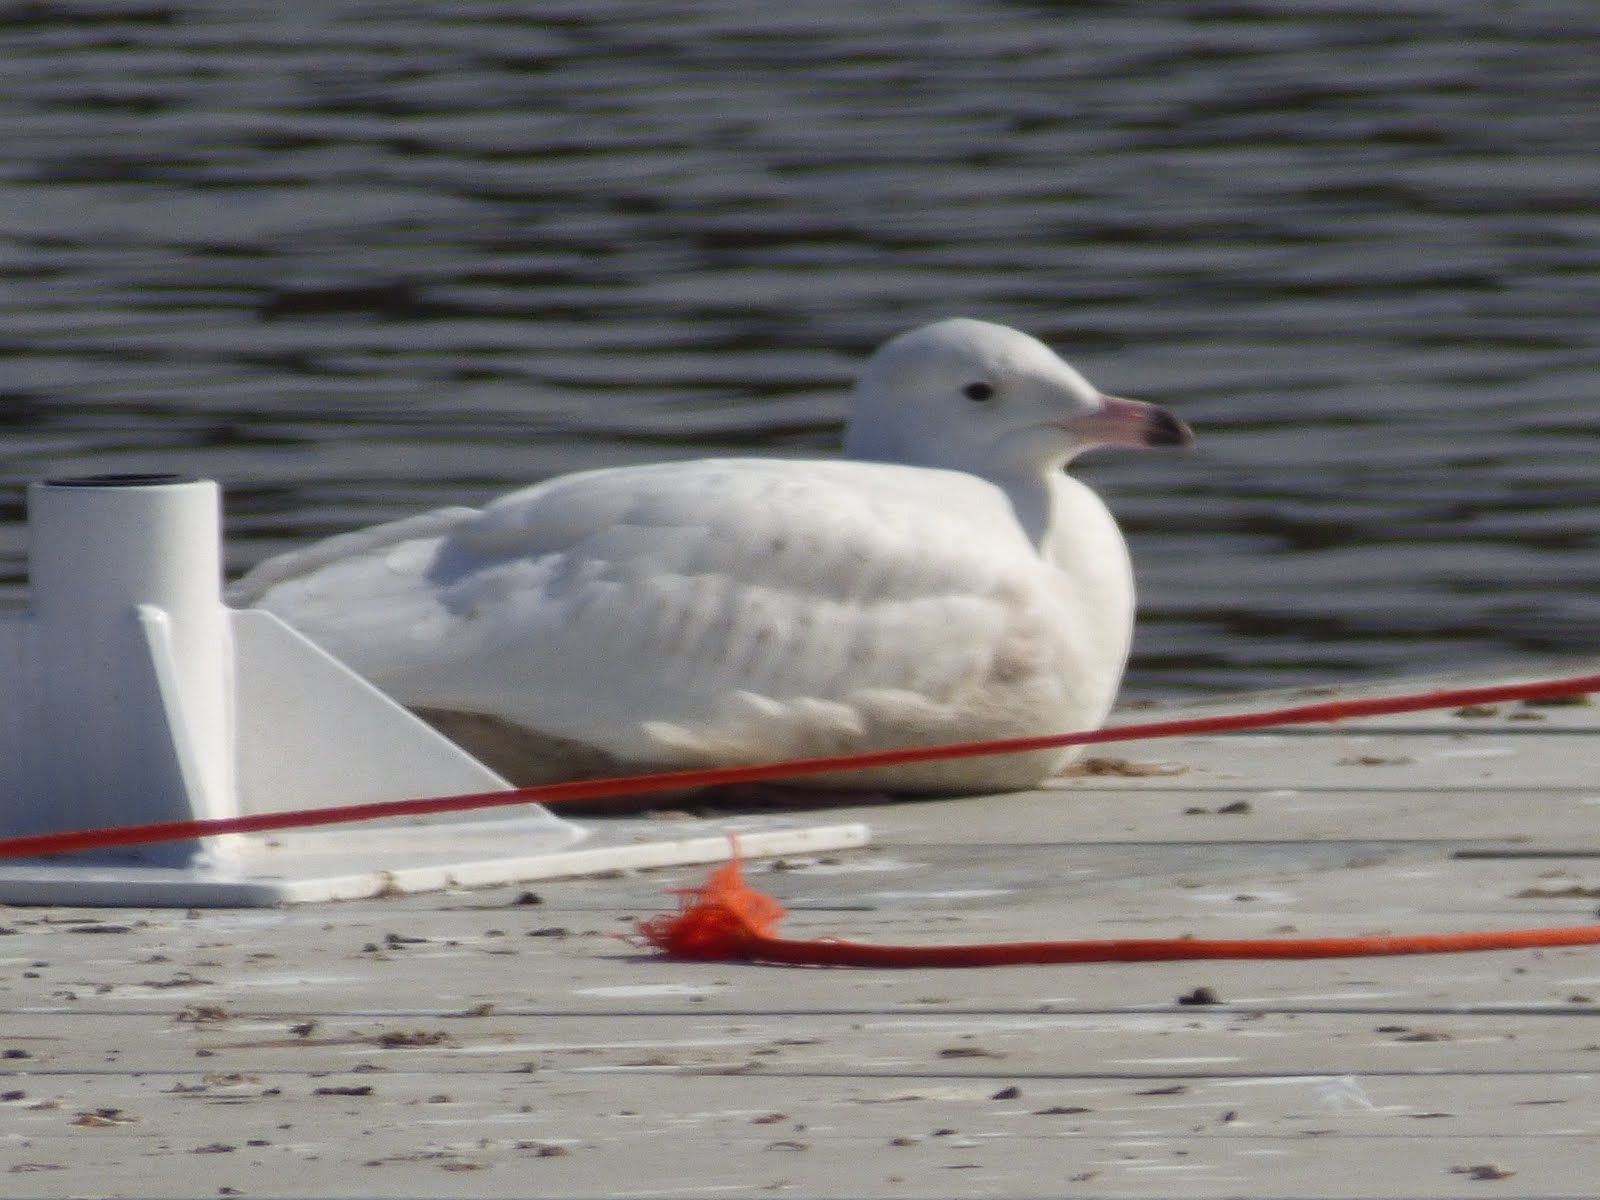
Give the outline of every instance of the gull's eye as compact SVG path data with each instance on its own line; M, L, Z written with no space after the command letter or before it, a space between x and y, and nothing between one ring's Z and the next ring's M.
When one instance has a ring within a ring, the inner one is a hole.
M993 398L996 390L991 384L979 381L967 384L962 390L962 394L967 398L977 402L987 401Z

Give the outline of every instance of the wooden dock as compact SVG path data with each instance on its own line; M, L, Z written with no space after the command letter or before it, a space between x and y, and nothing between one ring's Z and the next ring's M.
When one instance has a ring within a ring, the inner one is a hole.
M672 906L665 889L701 877L700 868L266 911L0 908L0 1196L1161 1197L1596 1197L1600 1187L1600 948L1293 962L1197 962L927 971L808 969L664 961L625 941L636 920ZM1108 746L1100 770L1028 794L829 810L825 818L871 822L871 849L750 866L752 881L790 906L785 933L889 942L1400 932L1585 924L1600 904L1600 708L1581 704L1430 713L1287 731Z

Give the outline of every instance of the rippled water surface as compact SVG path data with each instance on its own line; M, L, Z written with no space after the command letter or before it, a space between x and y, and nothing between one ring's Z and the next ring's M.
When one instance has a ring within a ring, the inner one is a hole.
M483 2L468 0L48 0L0 4L0 576L14 601L25 577L21 485L44 474L163 469L211 475L226 485L232 569L305 539L592 465L707 453L830 453L852 369L886 335L947 314L994 318L1044 336L1105 389L1169 403L1201 434L1194 454L1103 454L1080 467L1125 521L1139 566L1144 614L1129 688L1135 695L1310 682L1600 649L1596 519L1600 512L1600 7L1588 0L1005 3Z

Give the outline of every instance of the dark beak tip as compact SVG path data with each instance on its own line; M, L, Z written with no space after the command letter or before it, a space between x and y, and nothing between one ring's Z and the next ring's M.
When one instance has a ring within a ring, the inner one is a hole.
M1190 447L1194 445L1194 436L1189 426L1176 416L1167 410L1158 408L1151 412L1146 431L1146 444L1153 447Z

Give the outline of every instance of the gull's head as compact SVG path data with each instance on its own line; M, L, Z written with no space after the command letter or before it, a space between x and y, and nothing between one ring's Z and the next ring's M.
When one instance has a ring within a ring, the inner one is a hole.
M1191 445L1192 435L1185 423L1159 406L1103 394L1039 340L1009 327L965 318L944 320L897 336L879 348L864 367L854 392L844 451L853 458L964 470L993 480L1055 471L1081 452L1104 445L1142 447Z

